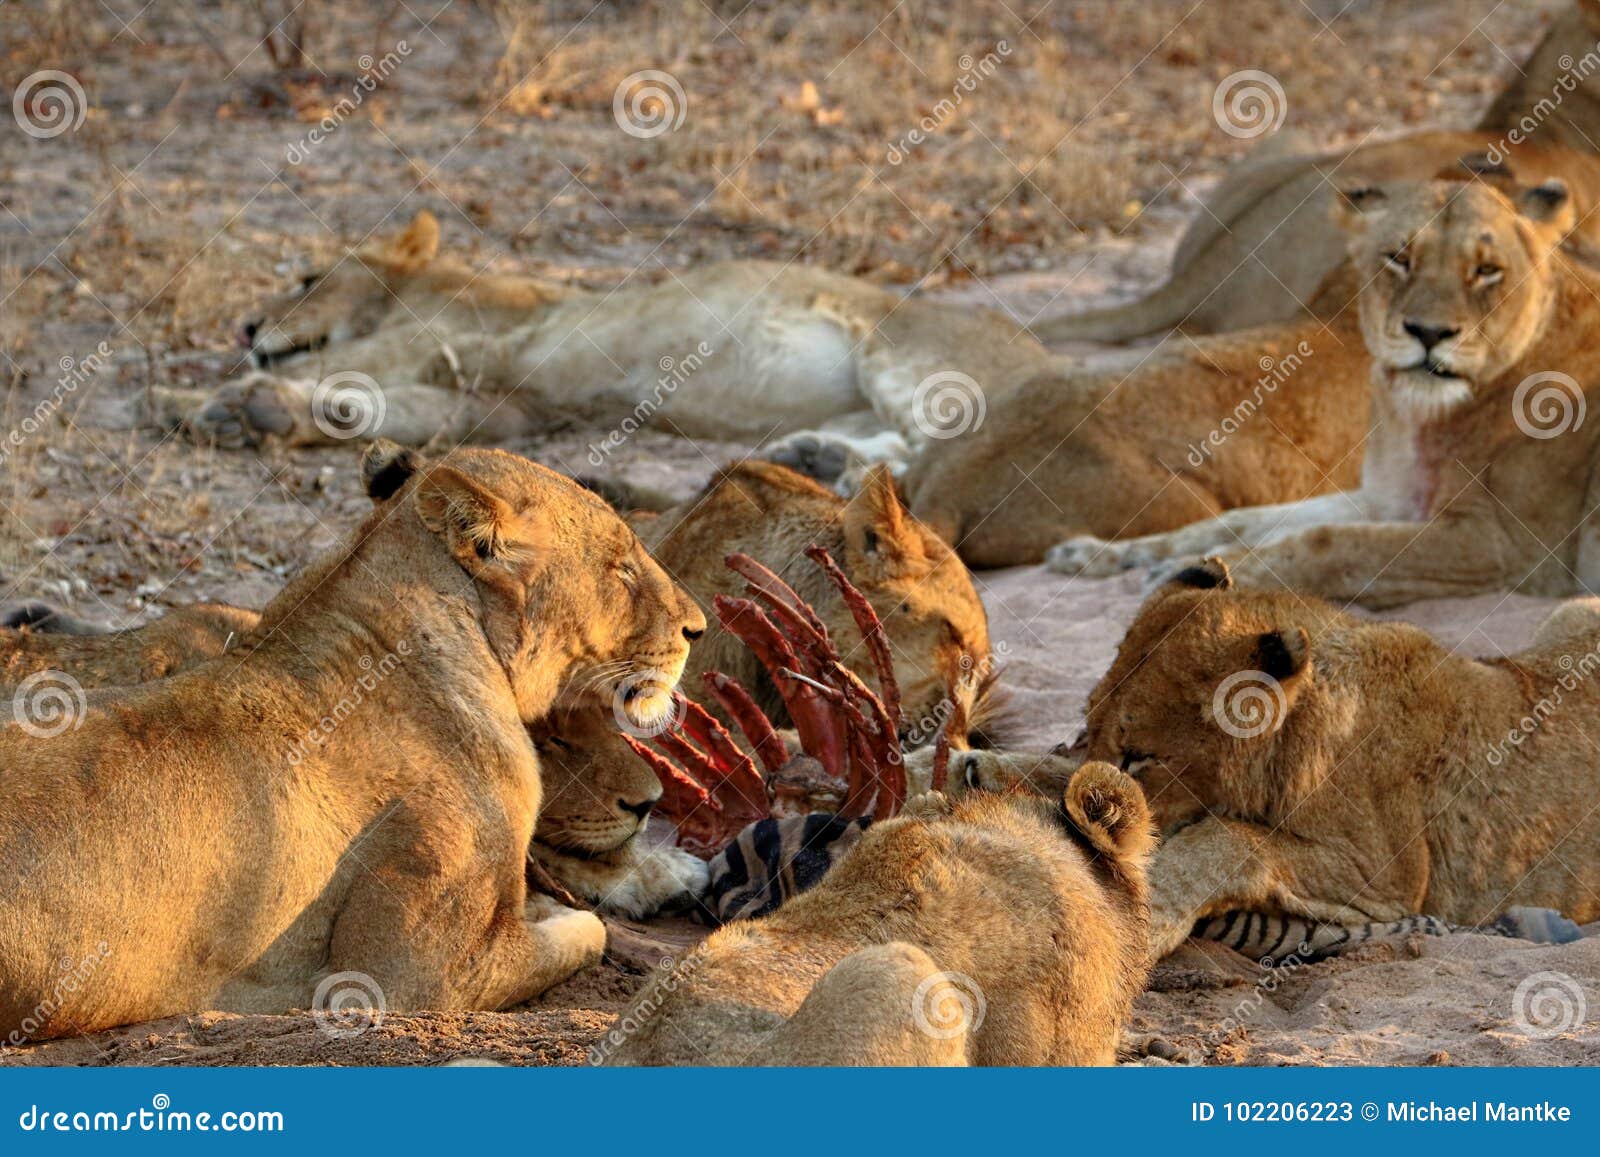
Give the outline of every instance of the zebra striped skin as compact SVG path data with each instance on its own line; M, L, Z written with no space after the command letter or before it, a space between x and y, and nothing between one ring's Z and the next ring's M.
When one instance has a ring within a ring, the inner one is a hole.
M790 898L814 886L840 857L856 844L871 819L845 820L828 813L760 821L747 827L732 844L710 862L710 886L704 905L713 923L764 916ZM1441 936L1471 933L1522 939L1538 943L1567 943L1580 937L1579 927L1553 910L1521 907L1509 909L1492 923L1476 928L1453 925L1428 915L1413 915L1394 921L1351 926L1320 923L1293 916L1236 911L1199 921L1190 935L1196 938L1220 942L1265 965L1276 965L1292 959L1308 962L1332 958L1357 946L1420 935Z

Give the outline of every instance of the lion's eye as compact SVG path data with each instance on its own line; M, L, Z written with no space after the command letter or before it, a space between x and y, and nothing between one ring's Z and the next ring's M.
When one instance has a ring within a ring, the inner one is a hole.
M1154 757L1134 749L1124 749L1121 759L1121 769L1126 773L1136 766L1151 761Z
M1474 272L1474 280L1483 285L1491 285L1499 282L1503 277L1503 270L1498 266L1491 263L1485 263L1477 266Z
M321 280L323 275L319 273L305 276L301 278L299 286L302 292L307 292L316 286Z
M639 578L637 569L630 563L625 562L618 566L618 575L623 584L630 592L636 589Z
M1408 274L1411 268L1411 260L1408 255L1400 251L1395 251L1384 254L1385 267L1402 276Z

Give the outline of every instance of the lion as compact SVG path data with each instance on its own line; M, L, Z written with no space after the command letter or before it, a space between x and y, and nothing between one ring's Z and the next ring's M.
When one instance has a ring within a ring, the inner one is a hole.
M1353 319L1309 321L1214 337L1174 339L1130 369L1053 368L1040 373L990 404L985 422L960 437L930 442L907 468L902 481L912 512L952 545L969 565L980 568L1039 563L1054 544L1085 533L1113 539L1167 531L1237 507L1299 499L1355 485L1360 476L1370 388L1370 361Z
M33 686L0 735L0 1031L33 1041L205 1009L260 1013L343 1008L350 989L389 1009L497 1009L530 998L600 958L606 935L599 918L527 893L524 860L541 802L539 760L525 728L568 698L620 699L642 726L671 711L670 686L706 620L607 505L573 482L506 451L458 450L434 461L379 445L368 471L405 470L410 476L339 546L311 562L268 604L249 640L226 654L155 682L95 692L77 704ZM60 962L99 958L92 983L63 991ZM621 686L639 668L666 673L667 686Z
M931 742L948 712L951 692L979 696L963 705L976 728L982 726L995 667L986 613L969 571L946 543L905 510L888 469L880 465L870 470L859 493L847 500L797 472L768 462L744 461L720 471L698 495L658 513L634 513L634 527L655 556L708 611L716 595L742 595L745 581L723 563L729 553L744 552L773 569L813 606L850 667L873 687L877 674L854 620L837 589L803 552L810 545L823 545L872 604L885 627L902 697L903 741ZM694 649L684 678L693 693L705 672L720 671L744 683L771 718L782 725L789 719L776 689L755 655L734 635L716 623Z
M1052 1065L1113 1063L1131 1007L1147 978L1145 866L1153 841L1147 808L1136 783L1112 766L1091 763L1078 770L1064 793L1049 798L1029 792L975 793L956 803L937 793L918 796L898 818L873 825L817 886L765 917L726 925L648 982L590 1057L610 1065Z
M643 919L665 910L688 907L705 891L708 881L705 862L673 847L650 847L645 837L649 816L663 791L658 779L622 740L610 708L583 706L564 708L528 728L541 762L542 800L530 853L562 886L604 914ZM168 676L225 654L251 637L260 613L221 603L178 607L142 626L117 632L38 603L27 608L26 618L39 626L17 630L0 629L0 697L10 696L27 677L53 673L69 677L85 690L126 686Z
M1190 333L1217 333L1310 316L1328 318L1344 311L1360 283L1350 273L1342 236L1332 221L1336 187L1424 180L1465 156L1480 156L1492 167L1510 165L1530 185L1557 178L1567 185L1577 205L1577 239L1590 245L1600 239L1600 166L1600 104L1590 82L1600 71L1600 2L1577 0L1553 25L1472 131L1427 130L1335 151L1319 151L1299 133L1282 132L1266 139L1251 156L1228 170L1180 239L1167 281L1135 301L1049 319L1031 327L1043 341L1090 340L1117 342L1178 325Z
M1600 919L1600 819L1593 807L1597 781L1591 733L1600 709L1600 600L1579 600L1559 608L1542 625L1528 649L1503 659L1476 660L1453 654L1414 625L1358 620L1325 602L1290 592L1238 589L1225 563L1212 559L1182 572L1148 597L1090 698L1081 758L1117 763L1140 781L1163 839L1152 863L1151 940L1157 956L1176 948L1199 920L1233 910L1277 913L1346 926L1422 913L1460 925L1484 925L1516 906L1553 908L1580 924Z
M396 237L359 248L272 299L242 330L255 370L213 394L166 391L161 409L203 439L230 446L329 444L359 434L409 444L502 441L579 422L613 430L589 448L594 465L603 465L619 438L652 421L691 438L762 438L821 427L859 437L869 453L904 456L926 439L914 404L919 383L938 373L999 382L1048 359L1048 353L1020 327L997 313L906 297L868 282L801 265L741 260L672 273L660 284L593 293L526 277L491 276L440 252L440 224L424 210Z
M1090 576L1160 563L1157 580L1191 558L1218 553L1245 586L1279 586L1378 608L1425 598L1514 590L1537 595L1564 595L1600 589L1600 541L1593 520L1599 424L1582 421L1600 377L1600 323L1595 272L1557 249L1571 219L1572 202L1559 182L1524 190L1514 203L1486 185L1431 183L1345 190L1343 202L1354 262L1368 282L1360 299L1362 332L1374 364L1373 415L1358 488L1284 504L1240 508L1175 531L1117 542L1079 536L1052 548L1046 560L1053 570Z

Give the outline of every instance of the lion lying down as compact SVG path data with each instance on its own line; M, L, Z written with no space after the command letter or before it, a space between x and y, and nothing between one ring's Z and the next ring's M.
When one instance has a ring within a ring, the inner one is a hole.
M1322 602L1285 592L1236 590L1225 566L1213 560L1184 572L1152 594L1127 632L1115 661L1090 696L1086 735L1069 755L1040 757L1041 765L1086 758L1120 763L1142 784L1164 839L1151 864L1151 938L1158 956L1176 948L1200 920L1239 910L1351 926L1423 913L1457 925L1482 925L1515 908L1552 908L1581 924L1600 918L1600 817L1592 803L1600 784L1591 739L1600 711L1600 600L1576 600L1550 615L1527 650L1503 659L1475 660L1453 655L1417 627L1357 620ZM1535 939L1566 939L1557 921L1505 929ZM980 766L1001 758L976 751L965 757Z
M955 804L935 792L915 799L900 817L874 825L819 885L767 917L726 926L648 982L592 1057L606 1064L995 1065L1109 1064L1115 1059L1123 1026L1146 979L1145 863L1154 839L1138 785L1113 767L1092 763L1078 770L1063 795L976 792Z
M879 613L889 637L907 706L908 741L931 741L933 728L925 726L950 688L975 685L969 674L992 668L986 617L972 580L952 553L905 513L886 474L874 475L860 494L848 502L799 475L769 463L744 463L722 472L694 499L658 515L636 515L639 531L656 556L703 606L717 593L734 593L737 581L721 559L740 550L782 569L807 595L835 638L857 638L853 619L832 584L819 583L802 550L813 542L826 546ZM648 816L661 794L660 783L620 736L611 706L566 708L529 727L543 768L544 799L531 852L556 880L606 913L640 918L690 902L706 888L705 863L675 848L649 847ZM0 688L43 670L63 671L88 688L126 685L171 674L244 643L258 616L243 608L206 604L175 609L145 626L115 634L42 607L31 612L47 621L32 630L0 630ZM716 667L745 681L781 721L781 701L754 657L720 628L693 648L684 673L686 690L699 694L701 673ZM392 468L364 473L364 485L375 503L389 498L406 476ZM849 648L849 659L864 678L876 677L864 648ZM987 698L967 705L969 719L982 726ZM398 460L395 447L375 457Z
M606 505L566 479L506 452L466 450L429 465L413 457L368 463L368 474L400 469L411 476L339 547L313 562L269 604L249 641L224 656L154 683L93 693L71 727L41 726L25 700L0 736L0 1029L42 1039L206 1008L263 1013L316 1006L320 982L349 971L371 978L391 1008L494 1009L528 998L600 958L605 934L599 919L527 894L524 859L540 804L540 765L523 723L547 715L565 688L593 688L608 698L628 673L645 667L676 675L705 619ZM101 957L93 983L62 996L59 961ZM641 722L669 710L665 690L641 689L629 706Z
M1363 277L1360 323L1375 368L1372 424L1358 487L1290 503L1240 508L1175 531L1113 542L1086 536L1068 540L1049 551L1049 567L1066 573L1096 575L1152 564L1168 575L1190 559L1217 553L1245 585L1276 586L1383 608L1421 599L1510 590L1550 596L1600 591L1600 540L1593 532L1600 450L1600 423L1584 420L1600 385L1600 279L1591 263L1560 250L1573 218L1571 195L1559 182L1524 190L1513 200L1485 184L1427 182L1345 190L1344 211L1352 258Z

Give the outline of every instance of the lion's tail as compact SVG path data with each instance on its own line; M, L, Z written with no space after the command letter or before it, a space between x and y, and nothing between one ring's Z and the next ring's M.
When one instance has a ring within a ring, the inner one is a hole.
M0 610L0 629L27 629L39 633L78 635L96 635L108 633L112 629L107 626L74 616L62 609L43 602L27 602Z

